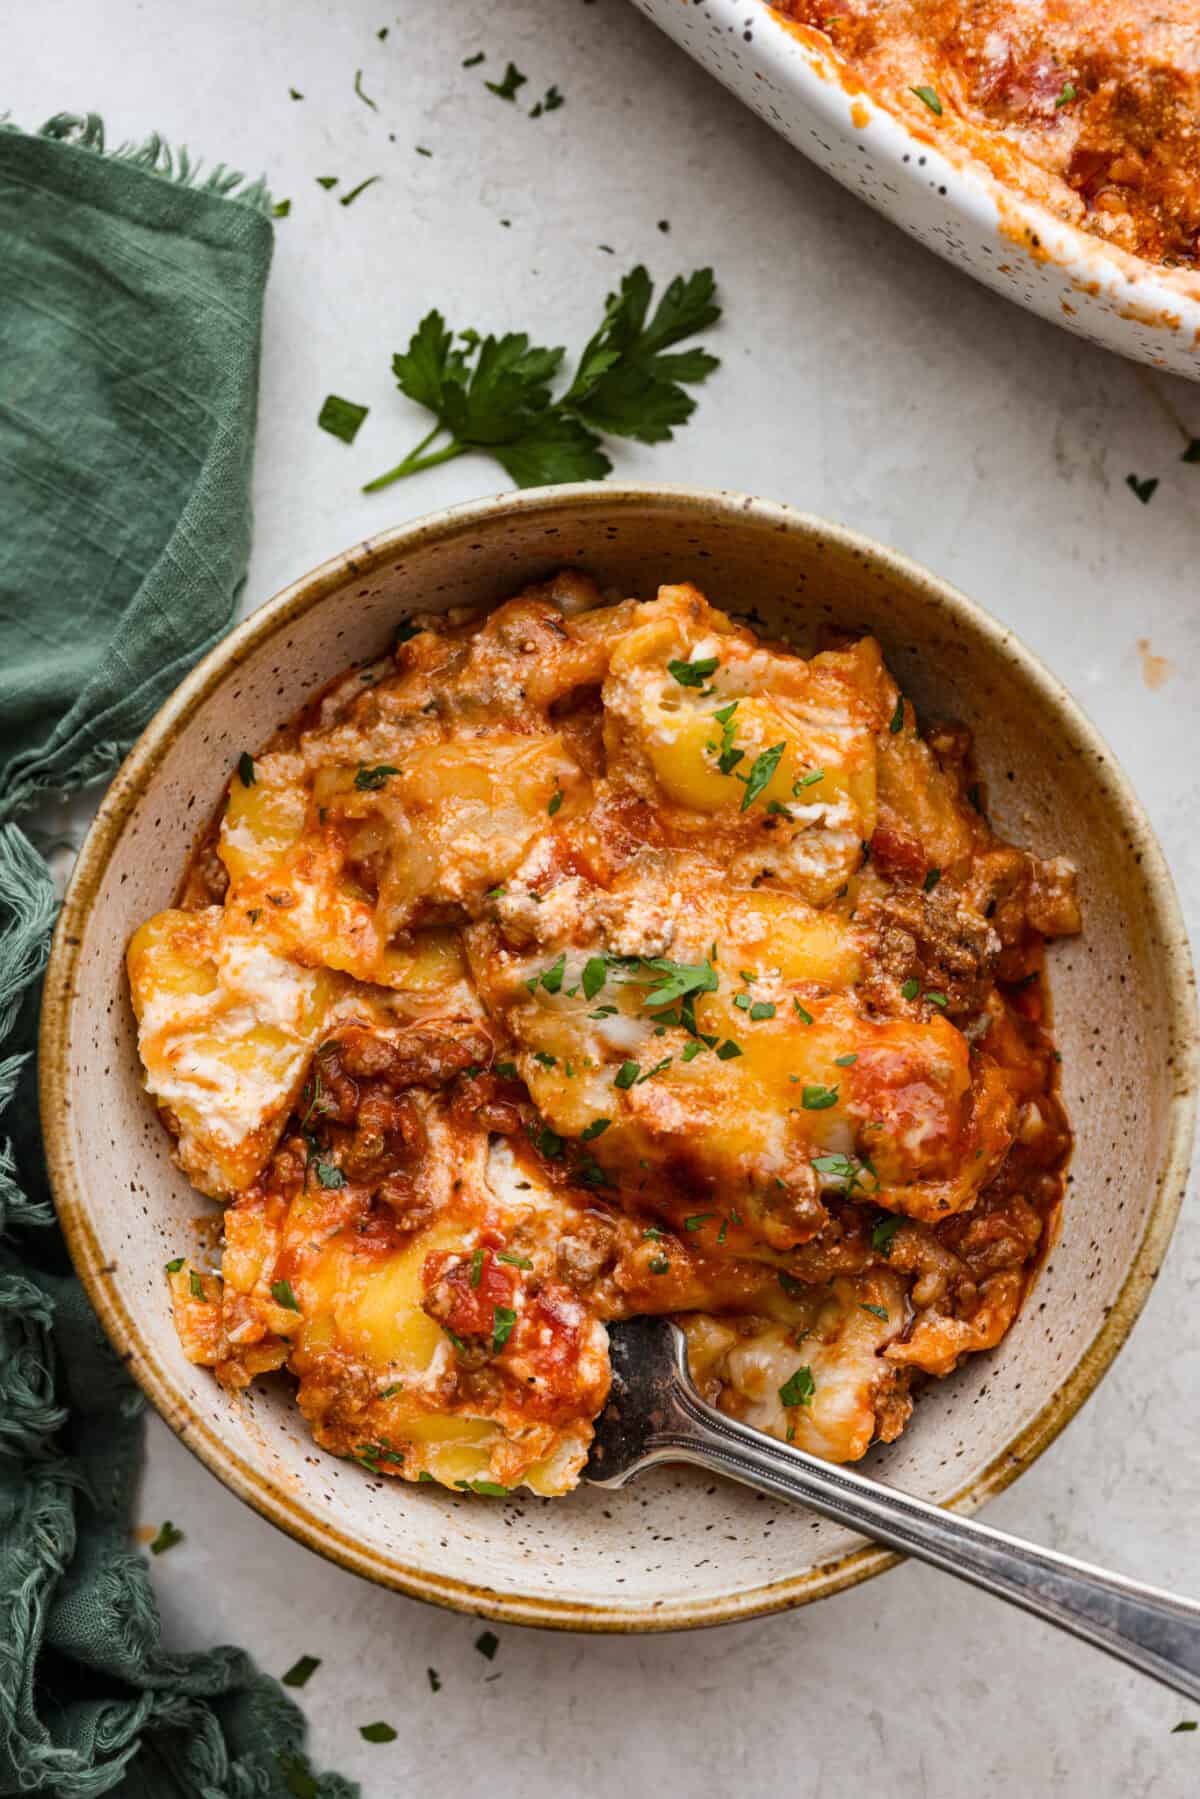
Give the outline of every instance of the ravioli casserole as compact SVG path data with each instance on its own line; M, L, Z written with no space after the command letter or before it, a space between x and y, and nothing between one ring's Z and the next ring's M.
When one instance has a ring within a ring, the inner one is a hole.
M391 655L343 674L233 773L220 815L196 847L175 907L147 921L129 944L128 969L146 1079L187 1177L224 1208L166 1268L182 1349L230 1390L285 1369L316 1441L382 1475L498 1494L522 1485L551 1496L576 1484L609 1386L607 1323L646 1312L677 1315L701 1392L731 1415L826 1458L847 1462L903 1431L919 1388L1005 1335L1056 1227L1070 1142L1046 1012L1044 941L1080 928L1071 867L1002 842L990 829L963 728L919 722L870 638L837 638L806 659L736 622L689 585L662 587L652 601L604 598L587 578L567 572L485 613L413 616Z

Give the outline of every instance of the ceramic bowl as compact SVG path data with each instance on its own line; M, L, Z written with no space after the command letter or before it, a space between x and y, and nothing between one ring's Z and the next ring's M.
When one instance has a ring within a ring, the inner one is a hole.
M1064 689L1002 626L944 583L869 540L780 506L729 493L584 485L486 499L382 534L303 577L232 632L192 673L149 725L110 789L80 855L58 926L46 985L41 1052L42 1105L55 1192L75 1263L108 1333L162 1416L223 1482L299 1540L361 1574L421 1597L515 1622L612 1630L688 1627L766 1612L819 1597L881 1570L892 1558L832 1525L687 1470L657 1470L619 1494L582 1489L567 1498L493 1500L382 1480L314 1446L282 1377L233 1399L183 1357L172 1325L162 1264L186 1246L205 1204L172 1165L167 1136L142 1091L122 955L134 927L171 901L192 838L218 801L240 752L259 743L337 670L384 650L407 611L495 602L564 565L577 565L624 592L650 596L659 582L693 578L720 606L747 613L803 650L826 620L876 633L902 686L924 713L961 718L974 730L999 829L1043 853L1064 853L1077 863L1087 930L1050 952L1066 1096L1078 1135L1062 1236L1026 1310L1001 1346L926 1394L901 1441L868 1457L872 1472L927 1498L969 1511L1006 1484L1053 1439L1108 1367L1136 1317L1165 1250L1186 1175L1194 1080L1191 964L1171 881L1141 808L1104 745ZM1096 994L1121 995L1120 1030L1096 1027Z
M943 257L1015 302L1111 350L1194 379L1200 379L1200 273L1159 267L1105 246L1098 238L1064 223L994 178L984 166L938 139L936 129L918 130L876 104L816 34L805 35L777 16L760 0L636 0L636 5L771 126L854 193Z

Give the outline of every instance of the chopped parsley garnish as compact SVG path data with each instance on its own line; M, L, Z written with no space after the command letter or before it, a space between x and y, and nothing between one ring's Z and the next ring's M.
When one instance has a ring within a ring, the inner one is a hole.
M748 1012L753 1002L750 994L743 992L734 996L733 1004L739 1009Z
M291 207L291 202L290 198L285 198L273 204L272 211L272 216L276 218L283 218L290 215Z
M906 1221L903 1216L886 1212L877 1218L871 1230L871 1246L881 1252L886 1259L890 1259L893 1240L897 1232Z
M1196 1720L1180 1720L1172 1729L1171 1734L1176 1734L1196 1731L1199 1727Z
M548 112L552 112L560 108L564 103L564 98L556 85L552 84L546 91L542 99L534 105L530 112L530 118L537 118Z
M664 1058L643 1073L639 1075L638 1084L644 1083L665 1070L670 1064L673 1058L669 1056Z
M801 1096L802 1108L809 1110L824 1110L836 1105L839 1095L838 1086L831 1087L818 1083L803 1086Z
M889 1314L886 1308L882 1306L868 1303L860 1303L860 1309L882 1321L888 1321Z
M519 1070L516 1064L510 1061L499 1061L494 1066L494 1072L499 1078L511 1080L519 1079Z
M889 732L893 735L899 734L903 727L905 714L905 705L903 695L898 695L895 710L889 722Z
M157 1533L148 1545L150 1552L156 1556L160 1555L184 1540L184 1533L175 1526L170 1520L166 1520L160 1527Z
M381 176L375 175L363 180L341 198L339 203L344 207L350 206L367 188L381 180Z
M294 101L300 101L304 99L303 93L293 87L289 87L289 92L290 98Z
M193 1297L203 1301L207 1299L202 1279L195 1269L189 1271L189 1288Z
M177 1273L182 1269L185 1258L181 1256L172 1259L165 1264L165 1271L170 1275Z
M853 1053L834 1058L835 1065L841 1067L849 1067L854 1065L858 1061L857 1053Z
M254 760L248 752L244 752L240 755L237 767L238 776L244 788L249 788L256 784L256 774Z
M563 801L563 793L561 788L557 788L550 798L547 805L547 813L552 817L557 813L561 806Z
M614 1078L614 1086L620 1090L628 1090L636 1083L641 1073L640 1066L636 1061L626 1060L622 1064Z
M792 793L794 798L799 798L804 790L824 779L825 771L819 768L809 772L795 782L793 786Z
M665 1256L660 1255L651 1259L648 1264L648 1269L651 1274L662 1275L668 1272L670 1267L669 1259Z
M494 1660L499 1644L499 1639L492 1630L485 1630L475 1641L474 1648L489 1661Z
M321 1659L307 1654L302 1656L280 1677L283 1685L295 1688L303 1688L321 1663Z
M688 688L701 688L719 666L719 658L714 656L694 661L670 660L667 665L669 674L681 685Z
M940 117L943 113L942 103L935 89L927 84L913 87L910 91L923 102L928 109L935 115Z
M740 1057L743 1053L740 1046L733 1039L727 1039L715 1050L718 1060L725 1061Z
M657 977L655 985L643 998L643 1005L648 1009L661 1009L694 994L716 991L718 987L718 976L711 959L695 965L674 962L664 958L658 957L644 960L644 967Z
M1148 478L1139 480L1136 474L1131 473L1126 478L1126 484L1144 506L1149 503L1159 484L1158 478Z
M768 785L787 747L786 742L780 742L761 752L752 764L741 803L740 810L744 813Z
M382 789L390 778L400 772L396 767L389 765L378 765L374 767L360 765L356 773L354 784L357 790L376 791Z
M916 998L920 987L919 980L915 977L910 977L901 984L900 992L903 999L910 1001Z
M519 88L525 84L528 78L513 62L509 61L503 79L498 82L485 82L486 88L495 95L507 101L514 102Z
M684 387L705 380L718 362L699 348L673 352L672 346L715 323L720 316L711 269L672 280L652 314L653 283L640 264L622 280L619 291L607 298L602 322L582 353L569 386L555 399L551 386L562 365L564 350L532 344L526 332L499 337L451 330L436 310L424 317L405 351L392 359L399 390L435 415L436 426L401 462L367 485L370 492L475 449L493 457L519 487L604 477L612 466L601 445L602 435L629 436L646 443L667 442L696 406ZM448 442L431 448L440 431L448 433Z
M545 991L551 994L558 994L562 987L565 971L565 951L559 955L556 961L546 968L532 984L535 988L539 983Z
M347 444L352 444L362 423L368 415L368 408L334 394L328 394L322 405L317 420L319 427Z
M1180 460L1188 464L1200 464L1200 437L1194 437L1189 442L1185 450L1181 455Z
M473 1251L470 1261L468 1281L472 1288L478 1288L481 1282L484 1263L484 1252L482 1248L477 1248Z
M587 960L582 971L581 984L584 997L590 1001L605 985L607 973L605 959L599 956L592 956Z
M377 103L369 96L365 92L362 87L362 71L356 69L354 83L354 94L373 110L378 111Z
M938 868L930 868L924 877L923 890L927 893L932 892L940 882L942 871Z
M496 1253L495 1257L496 1261L508 1264L522 1270L530 1270L533 1266L532 1260L514 1253L505 1251Z
M643 1238L654 1240L661 1240L665 1234L658 1226L646 1226L643 1231Z
M431 1691L435 1694L441 1690L442 1682L437 1670L430 1666L426 1670Z
M273 1282L270 1289L273 1299L281 1306L299 1313L300 1309L289 1282L285 1279Z
M382 1721L377 1721L360 1727L359 1734L365 1740L372 1743L388 1743L394 1741L397 1736L397 1732L389 1723Z
M793 997L793 1008L796 1013L806 1025L812 1025L814 1021L812 1014L808 1012L798 999Z
M381 1399L387 1399L394 1396L403 1390L404 1386L403 1382L398 1381L390 1384L382 1390L377 1396Z
M557 1066L557 1058L549 1053L539 1050L533 1052L533 1058L539 1065L547 1069L551 1069Z
M460 67L467 68L471 68L477 66L485 61L486 57L484 51L480 51L467 58L463 59Z
M811 1404L816 1389L810 1366L799 1366L778 1390L780 1400L786 1409Z
M857 1187L867 1185L863 1176L868 1176L874 1183L874 1189L878 1188L879 1178L871 1162L838 1152L813 1158L811 1165L815 1171L840 1183L841 1188L847 1197L851 1197Z
M593 1140L601 1135L610 1127L612 1120L606 1117L599 1117L590 1122L581 1133L581 1141L587 1142Z
M319 1185L325 1190L338 1190L346 1187L346 1177L340 1167L333 1163L314 1157L313 1165Z
M684 1046L681 1058L682 1062L689 1063L704 1050L705 1044L698 1041L691 1041Z
M791 1298L799 1298L806 1292L806 1284L784 1270L777 1270L778 1282L785 1295Z
M504 1497L508 1496L510 1489L503 1485L486 1479L477 1478L469 1481L470 1489L477 1494L496 1497Z
M749 1016L752 1021L760 1021L773 1018L776 1014L776 1006L773 1002L757 1001L750 1006Z
M948 997L944 992L927 990L925 997L927 1002L941 1009L945 1009L948 1005Z
M532 1140L536 1149L548 1159L555 1160L561 1158L565 1149L564 1139L549 1127L544 1125L533 1136Z
M337 185L339 178L335 176L324 176L316 178L317 184L328 191Z
M508 1340L516 1321L517 1314L512 1308L496 1305L493 1312L492 1347L493 1354L499 1353Z
M1055 101L1055 108L1059 109L1077 98L1077 90L1071 81L1065 81L1062 89Z
M701 1228L704 1223L719 1215L715 1212L707 1212L700 1214L692 1215L683 1219L686 1231L693 1232Z
M713 719L722 725L721 745L711 744L707 746L718 758L718 770L723 775L728 775L744 757L746 751L733 747L737 726L734 718L739 702L736 700L714 712Z

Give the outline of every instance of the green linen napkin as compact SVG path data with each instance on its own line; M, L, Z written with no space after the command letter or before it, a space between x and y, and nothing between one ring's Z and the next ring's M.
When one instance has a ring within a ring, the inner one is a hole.
M230 622L247 564L261 310L273 239L267 191L220 167L205 178L158 139L106 155L101 121L58 116L34 136L0 125L0 623L0 1109L10 1141L0 1143L0 1790L84 1799L114 1791L131 1799L246 1799L252 1795L352 1799L359 1789L336 1776L314 1776L302 1752L303 1717L281 1688L234 1648L174 1656L164 1650L146 1562L129 1537L142 1434L140 1398L108 1345L72 1272L55 1221L37 1134L32 1055L38 989L55 908L47 867L15 820L44 793L69 791L109 775L157 706Z

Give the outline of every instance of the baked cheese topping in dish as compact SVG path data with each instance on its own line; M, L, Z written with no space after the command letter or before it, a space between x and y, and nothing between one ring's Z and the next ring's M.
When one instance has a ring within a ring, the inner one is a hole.
M948 141L984 162L995 175L1065 220L1155 264L1200 268L1200 36L1196 0L887 0L773 0L777 13L825 39L872 96L942 147Z
M701 1391L732 1415L836 1462L902 1431L919 1387L1005 1335L1056 1226L1070 1141L1044 1009L1044 940L1079 930L1072 869L1002 842L990 830L962 728L919 724L871 638L837 640L806 659L738 624L690 585L662 587L653 601L607 600L580 574L563 574L484 614L419 615L403 624L393 655L337 679L257 755L241 755L220 815L194 852L177 905L136 932L127 959L145 1077L195 1187L224 1203L222 1256L180 1254L167 1268L184 1352L232 1390L286 1367L317 1442L381 1474L478 1490L561 1494L577 1481L609 1383L607 1323L646 1312L678 1315Z

